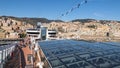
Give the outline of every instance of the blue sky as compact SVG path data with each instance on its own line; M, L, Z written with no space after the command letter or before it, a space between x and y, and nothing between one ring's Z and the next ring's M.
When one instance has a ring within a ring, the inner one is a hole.
M50 19L56 19L63 13L65 13L73 7L75 6L82 1L84 0L0 0L0 15L14 16L21 17L37 17L41 18L42 17ZM88 0L88 3L87 4L83 4L83 5L79 7L81 8L76 9L72 12L67 15L60 18L58 18L66 21L67 21L75 19L82 19L89 18L96 19L100 20L98 19L111 20L120 20L120 0Z

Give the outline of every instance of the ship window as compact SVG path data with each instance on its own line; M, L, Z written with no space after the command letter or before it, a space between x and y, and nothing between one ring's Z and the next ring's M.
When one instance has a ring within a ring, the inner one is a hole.
M28 54L27 57L27 62L28 60L31 64L32 60L32 54Z
M2 53L0 53L0 63L2 60Z
M109 33L107 31L106 36L109 37Z
M27 32L27 34L41 34L38 32Z

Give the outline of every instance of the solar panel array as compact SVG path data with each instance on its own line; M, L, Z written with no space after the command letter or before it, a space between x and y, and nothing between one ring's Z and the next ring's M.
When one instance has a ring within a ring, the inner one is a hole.
M120 45L119 43L105 42L91 42L83 41L67 40L54 40L50 41L45 41L39 42L39 44L44 53L47 58L47 59L52 67L53 68L120 68Z

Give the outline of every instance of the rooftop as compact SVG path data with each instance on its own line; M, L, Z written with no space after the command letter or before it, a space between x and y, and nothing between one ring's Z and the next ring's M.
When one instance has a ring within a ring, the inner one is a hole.
M49 66L53 68L116 68L120 67L120 43L114 42L91 42L83 41L67 40L54 40L50 41L43 41L39 42L39 44L45 55L47 59L50 64Z

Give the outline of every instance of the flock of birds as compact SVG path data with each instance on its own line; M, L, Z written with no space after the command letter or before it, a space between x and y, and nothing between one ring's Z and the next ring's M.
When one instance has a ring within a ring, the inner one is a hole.
M80 8L80 6L87 3L89 1L85 0L79 3L75 6L71 8L71 9L64 13L59 16L58 19L62 17L67 15L72 12L76 9Z

